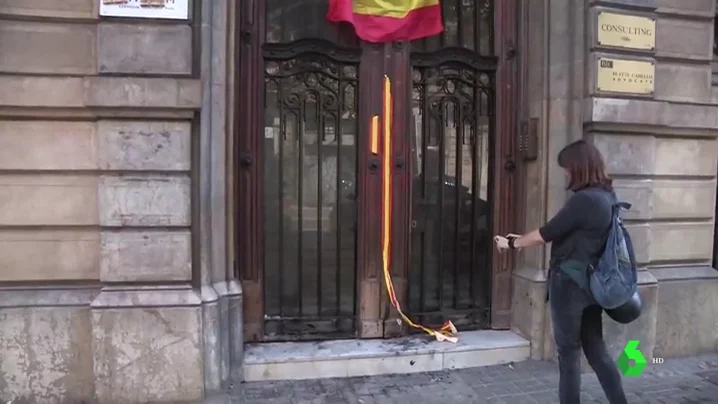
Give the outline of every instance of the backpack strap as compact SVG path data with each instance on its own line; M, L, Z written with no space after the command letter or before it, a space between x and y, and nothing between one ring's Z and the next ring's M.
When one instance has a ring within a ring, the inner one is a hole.
M620 211L620 209L629 210L630 210L632 206L630 203L622 201L619 200L617 195L613 189L610 193L613 199L614 202L611 207Z
M618 202L614 204L614 208L615 207L626 210L630 210L632 206L633 205L627 202Z

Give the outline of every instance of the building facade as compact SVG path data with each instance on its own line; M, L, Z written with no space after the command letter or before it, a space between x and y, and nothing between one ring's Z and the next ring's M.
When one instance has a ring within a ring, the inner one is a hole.
M507 329L530 342L530 358L550 359L554 356L546 304L547 247L498 257L491 246L491 235L535 229L556 213L567 197L564 173L555 163L559 149L575 139L586 138L602 149L620 196L634 205L626 218L636 246L644 311L640 319L626 327L607 322L605 333L614 350L635 338L649 357L687 356L717 350L718 275L713 267L718 132L718 87L713 85L715 0L548 0L538 1L444 0L445 34L411 43L369 44L356 40L351 30L325 22L326 1L190 0L189 18L172 20L100 16L100 0L0 0L0 399L45 403L195 402L222 390L230 380L242 380L244 344L303 340L396 338L410 332L388 305L381 270L381 160L372 152L368 135L373 115L380 114L383 76L392 78L395 118L391 153L393 198L392 279L406 312L428 325L450 319L462 330Z

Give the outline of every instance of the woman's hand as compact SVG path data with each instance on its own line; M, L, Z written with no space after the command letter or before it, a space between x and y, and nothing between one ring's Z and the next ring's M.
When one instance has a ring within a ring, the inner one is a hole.
M509 249L509 241L507 237L496 235L494 239L497 249L499 253L503 253L504 251Z
M519 250L530 247L546 244L542 237L538 229L526 234L522 235L510 233L505 236L496 235L494 239L497 248L500 253L504 252L504 250L511 249L509 245L509 240L514 239L512 245L513 249Z

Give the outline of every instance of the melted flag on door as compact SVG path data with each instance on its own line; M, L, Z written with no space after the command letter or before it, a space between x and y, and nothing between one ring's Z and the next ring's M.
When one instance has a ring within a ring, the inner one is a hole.
M358 37L365 41L376 43L399 41L409 41L439 34L444 30L441 12L440 0L329 0L328 20L334 22L345 22L353 25Z

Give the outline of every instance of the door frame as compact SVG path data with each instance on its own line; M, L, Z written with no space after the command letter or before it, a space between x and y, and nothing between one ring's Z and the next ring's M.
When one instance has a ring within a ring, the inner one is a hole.
M502 27L494 30L495 54L498 58L496 77L496 99L494 163L494 192L492 204L493 221L492 226L494 234L505 234L516 231L517 217L521 208L520 200L519 178L523 164L518 155L518 131L520 115L519 108L519 78L520 72L519 59L519 0L495 0L495 27ZM491 299L491 329L507 329L511 328L512 291L511 276L515 262L513 254L498 254L496 249L492 248L491 262L492 266ZM522 45L521 52L525 52L526 48ZM508 168L512 163L513 169Z
M391 78L393 99L392 146L390 153L393 174L392 185L392 225L390 262L391 276L397 298L401 302L405 301L408 283L410 227L410 213L408 207L411 203L409 165L409 158L411 154L410 133L411 111L409 102L412 90L410 58L410 45L405 42L399 42L376 44L363 42L359 92L360 118L359 126L361 145L358 167L365 167L369 164L381 165L381 156L371 156L369 150L370 128L368 124L372 116L377 115L382 119L383 91L384 74ZM362 338L388 338L405 334L407 330L403 322L398 321L398 314L391 307L384 283L382 248L380 239L382 219L380 214L365 215L363 225L359 225L357 237L364 241L363 249L358 252L357 337ZM358 190L368 196L364 200L365 206L359 205L358 212L382 212L382 175L377 175L381 170L372 172L362 169L358 173L362 187Z
M243 333L245 342L260 341L264 338L263 259L263 248L264 228L261 218L263 202L263 164L256 163L261 153L261 140L258 136L263 108L262 68L258 61L262 60L262 44L264 40L265 23L264 12L266 3L262 0L239 0L238 5L237 20L235 32L235 54L239 61L235 64L236 76L234 91L236 95L235 116L234 168L236 181L235 192L236 226L235 233L237 276L241 283L243 291ZM250 237L244 235L255 235Z
M411 111L406 100L410 99L412 88L409 44L402 42L381 44L362 43L362 58L360 66L357 180L357 313L356 333L359 338L391 337L407 333L404 324L396 321L397 313L390 308L383 283L381 246L375 235L381 232L381 215L368 215L361 212L379 212L381 205L381 175L376 175L377 156L371 156L369 149L369 123L372 115L381 115L382 83L384 74L391 76L394 96L394 139L391 159L395 176L402 176L395 185L398 192L393 192L392 277L399 301L406 301L410 238L410 175L405 174L411 157ZM235 53L240 60L235 65L236 73L235 140L234 155L236 218L235 237L238 279L243 283L244 341L261 341L264 335L263 238L263 175L261 130L263 111L263 85L262 50L265 28L265 0L240 0L235 41ZM496 76L494 160L493 164L492 228L495 234L505 234L514 230L519 209L517 196L521 161L517 157L519 77L518 38L518 0L494 0L494 7L494 38L495 54L498 59ZM513 261L510 254L498 254L492 248L491 265L491 328L506 329L511 327L511 272ZM508 172L505 167L512 162L516 168Z

